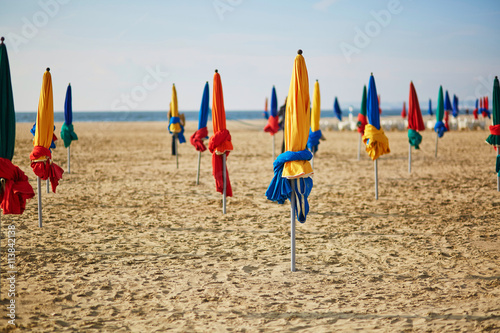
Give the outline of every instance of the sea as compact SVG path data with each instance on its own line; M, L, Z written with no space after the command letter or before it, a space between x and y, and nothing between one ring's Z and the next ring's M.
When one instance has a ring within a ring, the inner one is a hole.
M73 122L157 122L164 122L168 121L167 115L167 111L125 111L121 112L113 111L94 111L90 112L78 111L73 111ZM226 120L249 120L264 119L264 111L226 111ZM16 112L16 122L23 123L34 123L36 119L36 112ZM194 121L198 120L198 115L199 111L179 111L184 114L187 121ZM396 116L401 114L401 109L388 109L382 111L381 117L388 116ZM64 122L64 112L54 112L54 122ZM321 117L334 117L334 110L321 110ZM359 110L352 110L353 117L357 117ZM348 117L349 113L344 111L342 117Z

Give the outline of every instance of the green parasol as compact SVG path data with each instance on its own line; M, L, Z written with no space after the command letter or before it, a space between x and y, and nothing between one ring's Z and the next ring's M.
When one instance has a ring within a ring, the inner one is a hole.
M493 90L493 111L492 109L493 117L493 125L489 126L490 132L491 133L486 140L487 143L494 146L497 151L496 165L497 179L497 190L500 191L500 87L498 77L495 77L494 81Z
M3 44L4 39L2 36L0 47L0 157L5 159L12 160L14 153L16 124L15 117L14 105L8 57L6 47L4 43Z

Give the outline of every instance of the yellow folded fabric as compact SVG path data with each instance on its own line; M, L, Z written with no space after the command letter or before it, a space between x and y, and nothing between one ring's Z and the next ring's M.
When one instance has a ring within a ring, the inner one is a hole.
M362 139L366 146L366 151L369 155L372 160L375 160L381 156L390 153L389 142L388 138L386 137L384 132L382 128L379 130L375 127L369 124L368 123L365 127L364 135L363 135Z
M308 138L311 119L308 75L304 57L300 53L295 58L293 71L289 89L288 97L286 105L285 129L285 150L298 152L306 149ZM282 176L288 178L295 178L312 174L313 170L309 161L292 161L285 163Z
M171 114L172 117L179 117L178 106L177 101L177 97L175 85L173 85L172 88L172 99L170 104ZM171 123L169 128L172 133L180 133L181 131L181 124L179 123L173 123L172 125Z

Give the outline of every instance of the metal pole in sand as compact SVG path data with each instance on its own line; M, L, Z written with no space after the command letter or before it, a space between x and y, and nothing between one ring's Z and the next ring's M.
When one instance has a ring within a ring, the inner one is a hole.
M50 193L50 191L49 178L47 178L46 183L46 192L49 193Z
M272 153L273 163L275 159L275 135L272 135Z
M6 180L4 178L0 178L0 194L2 194L3 193ZM3 212L0 208L0 231L1 229L1 216ZM0 235L1 237L1 232Z
M177 169L179 168L178 157L179 154L178 149L178 135L176 132L174 135L175 154L176 156L176 165Z
M68 146L67 151L67 172L69 175L70 171L70 146Z
M411 156L412 148L410 143L409 146L409 157L408 172L411 173Z
M42 209L41 190L41 178L39 177L37 177L37 183L38 201L38 224L41 229L42 226Z
M499 173L497 175L497 191L499 191L500 193L500 170ZM500 155L500 145L495 146L497 147L497 159L499 158L498 155Z
M378 160L377 158L374 162L375 181L375 199L378 200Z
M436 132L436 137L435 152L435 158L437 158L438 148L438 140L439 138L437 133Z
M296 181L295 179L291 179L290 181L292 189L291 196L291 234L290 232L291 240L291 271L294 272L296 271L295 262L295 253L296 249L295 242L295 207L296 203L295 196L295 185Z
M226 181L227 183L226 176L227 178L226 169L226 153L224 152L222 156L222 160L223 164L222 163L223 181L223 214L226 214Z
M199 151L198 154L198 159L197 174L196 185L199 185L200 168L201 160L201 151Z
M359 135L358 149L357 158L358 162L360 159L361 144L362 140L362 135L360 132Z

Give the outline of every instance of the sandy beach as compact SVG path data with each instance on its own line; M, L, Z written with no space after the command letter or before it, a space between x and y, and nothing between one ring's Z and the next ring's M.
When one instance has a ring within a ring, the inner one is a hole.
M485 141L488 131L452 131L439 140L438 158L434 157L435 133L426 129L420 151L413 151L412 173L408 174L408 142L406 130L386 132L392 152L379 159L379 200L374 200L374 167L364 150L357 162L358 132L326 130L314 163L314 187L309 199L310 211L306 224L297 224L297 272L290 272L290 203L281 205L267 201L265 192L273 175L270 134L262 132L263 121L227 121L235 150L227 158L234 196L228 199L227 214L222 214L220 194L215 191L209 151L202 154L200 184L196 186L197 151L188 143L180 145L179 170L170 151L171 140L166 123L74 123L79 139L71 145L71 174L65 174L55 194L42 193L44 228L37 227L37 196L28 203L24 215L2 215L1 264L2 271L0 331L147 332L165 331L182 332L332 332L339 331L402 332L500 332L500 192L496 191L495 152ZM6 241L8 225L16 226L16 327L9 325L5 316L8 298ZM30 124L18 124L16 150L13 162L26 172L36 192L36 179L30 167L28 157L32 149ZM66 170L66 150L60 140L53 154L54 161ZM187 137L195 131L197 123L187 122ZM282 132L277 134L276 153L280 153ZM56 123L58 136L62 124Z

